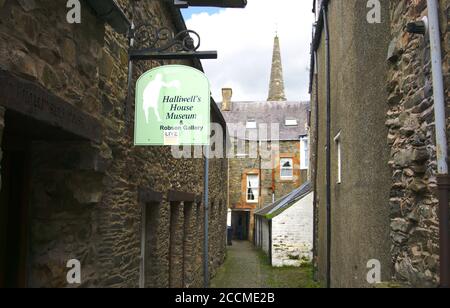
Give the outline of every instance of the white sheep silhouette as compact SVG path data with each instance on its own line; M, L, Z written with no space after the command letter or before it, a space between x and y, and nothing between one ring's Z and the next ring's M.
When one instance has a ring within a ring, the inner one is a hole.
M154 80L148 84L143 93L143 109L145 116L147 125L149 122L149 112L150 108L152 108L157 118L158 122L161 122L161 118L158 109L158 103L161 90L163 87L170 88L176 88L179 92L181 85L178 80L168 83L164 83L162 74L157 74Z

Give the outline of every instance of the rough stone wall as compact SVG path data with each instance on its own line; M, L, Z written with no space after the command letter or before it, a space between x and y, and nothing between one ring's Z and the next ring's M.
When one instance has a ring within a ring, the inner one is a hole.
M170 287L175 288L179 288L183 287L183 260L184 249L183 236L184 232L179 231L184 229L184 217L183 204L174 203L171 204L170 235L170 245L169 256L170 260L169 275L169 283Z
M392 40L389 51L390 68L387 85L389 93L387 119L386 124L389 129L388 143L391 148L391 159L389 163L392 169L392 183L390 204L391 214L392 259L395 269L394 278L421 287L433 287L439 285L439 237L438 202L436 192L436 164L433 97L429 41L424 36L405 33L403 28L409 22L418 20L427 15L427 4L425 0L409 1L390 1ZM447 105L449 102L449 55L450 43L449 22L450 2L446 0L440 1L442 42Z
M300 266L305 261L309 262L312 258L313 240L313 193L311 193L292 206L284 212L272 220L272 265L277 267L286 266Z
M127 81L127 40L97 18L86 4L82 1L82 24L70 25L65 20L67 12L64 1L25 1L8 0L0 2L0 68L32 81L97 119L102 124L103 136L101 144L68 145L61 143L37 145L33 153L31 246L29 286L42 286L65 287L66 262L73 257L82 262L82 286L123 287L137 287L139 282L139 263L141 232L141 207L138 202L138 188L148 188L164 193L175 190L201 195L203 191L203 159L174 159L169 147L147 148L135 148L125 129L124 115ZM150 286L169 287L169 242L171 206L165 199L159 209L158 239L156 249L159 282ZM213 180L210 185L211 200L226 200L226 159L213 159L209 177ZM146 1L138 3L136 22L145 20L150 12L154 13L159 24L175 29L170 13L161 1ZM193 286L202 286L202 274L200 270L202 254L201 243L197 243L197 249L192 250L196 274L191 278ZM213 259L211 271L223 260L224 248L218 243L211 247L210 255ZM210 226L210 238L225 231L219 222L226 219L225 208ZM145 61L136 65L135 79L146 70L169 62ZM129 1L118 1L126 13L130 16ZM195 238L202 238L203 228L197 228ZM52 150L66 160L53 159ZM176 236L181 238L185 228L180 228ZM180 64L193 65L187 61ZM204 220L197 221L201 226Z
M261 208L272 203L272 195L273 191L272 187L275 188L275 198L276 200L286 195L307 181L307 173L300 170L300 141L279 141L277 150L275 150L271 160L263 159L262 166L272 165L273 169L263 169L261 174L262 192ZM257 174L259 171L259 162L258 158L236 157L229 160L230 170L229 187L230 208L254 208L256 204L246 203L246 180L244 175L248 173L253 173ZM280 168L279 164L280 158L293 158L294 162L294 176L292 180L284 180L280 179ZM249 145L246 141L246 148L249 149Z
M102 214L96 208L102 196L103 184L102 185L103 173L87 168L76 162L76 157L83 158L90 158L89 151L89 144L66 142L62 143L36 142L32 145L32 176L32 186L30 200L31 208L30 245L28 261L30 265L29 280L29 286L36 287L60 287L67 284L65 263L69 260L76 259L82 263L82 282L81 287L92 287L99 284L99 277L97 253L99 247L96 233L99 227L98 215Z
M161 213L162 204L154 203L143 205L145 212L144 222L146 226L145 231L145 248L144 273L145 277L144 286L150 288L159 286L162 281L167 281L167 277L164 276L167 265L161 262L167 258L164 254L165 249L161 249L161 240L160 231L163 224Z

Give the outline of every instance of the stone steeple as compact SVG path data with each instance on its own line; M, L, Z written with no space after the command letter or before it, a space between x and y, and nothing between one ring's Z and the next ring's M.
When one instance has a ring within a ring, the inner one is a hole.
M285 91L284 86L283 74L281 58L280 45L278 35L276 35L274 41L274 45L272 65L270 84L269 91L269 96L268 101L286 101Z

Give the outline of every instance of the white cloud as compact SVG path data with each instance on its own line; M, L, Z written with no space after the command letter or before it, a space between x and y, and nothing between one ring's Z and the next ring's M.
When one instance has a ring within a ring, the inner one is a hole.
M278 34L280 38L286 93L288 100L309 100L308 92L311 32L313 20L312 9L312 0L249 0L247 8L243 9L225 9L211 15L206 13L196 14L186 21L188 28L197 31L201 37L202 43L200 50L217 50L219 54L219 60L201 60L211 83L213 95L216 101L221 101L221 87L233 87L233 101L248 101L267 100L275 29L278 28Z

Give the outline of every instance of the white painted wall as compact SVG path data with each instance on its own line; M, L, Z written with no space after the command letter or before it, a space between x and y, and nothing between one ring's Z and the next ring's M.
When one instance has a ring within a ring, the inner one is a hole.
M313 238L313 193L311 193L298 202L281 214L273 219L272 224L272 265L276 267L289 266L300 266L302 263L302 259L312 260Z

